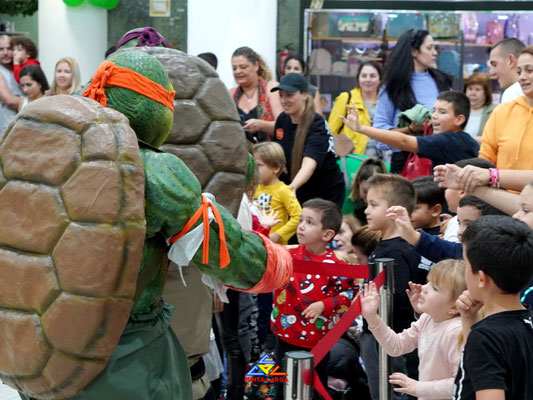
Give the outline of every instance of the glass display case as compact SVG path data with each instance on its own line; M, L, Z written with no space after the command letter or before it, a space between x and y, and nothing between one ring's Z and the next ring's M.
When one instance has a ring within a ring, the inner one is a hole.
M438 68L454 77L454 88L458 90L462 89L464 79L475 72L488 72L488 62L490 50L493 45L504 38L515 37L523 41L526 45L533 44L533 12L484 12L388 10L336 9L307 10L304 13L304 52L308 58L311 82L319 87L324 96L326 113L331 102L340 92L352 89L355 85L354 79L359 63L364 60L370 59L385 63L390 52L399 36L409 28L427 29L435 40L438 53L437 62ZM493 85L498 98L498 84L494 81Z

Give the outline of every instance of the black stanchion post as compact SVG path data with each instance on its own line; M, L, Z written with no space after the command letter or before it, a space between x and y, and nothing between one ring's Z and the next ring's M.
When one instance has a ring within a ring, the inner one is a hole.
M374 259L374 266L375 276L379 275L384 270L386 270L386 279L384 285L379 289L380 297L379 315L388 326L392 325L393 302L394 286L394 260L389 258ZM379 350L379 400L391 400L393 397L392 385L388 383L389 376L392 370L391 359L380 345Z
M314 356L310 352L304 351L290 351L285 354L284 361L284 369L287 374L287 382L284 383L284 393L283 400L310 400L313 393L313 384Z

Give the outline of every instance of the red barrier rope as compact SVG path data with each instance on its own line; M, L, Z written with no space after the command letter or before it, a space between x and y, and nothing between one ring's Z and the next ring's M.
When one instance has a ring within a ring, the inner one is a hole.
M328 276L334 276L358 279L369 279L369 272L368 265L358 265L344 264L326 263L313 261L297 260L293 260L293 273L298 273Z
M359 296L352 304L339 321L334 326L320 341L310 352L313 354L314 358L315 366L322 360L327 353L351 325L354 320L361 312L361 302ZM326 400L333 400L322 383L315 369L314 372L313 384L316 391ZM384 270L373 280L378 289L385 283L386 277L386 270Z

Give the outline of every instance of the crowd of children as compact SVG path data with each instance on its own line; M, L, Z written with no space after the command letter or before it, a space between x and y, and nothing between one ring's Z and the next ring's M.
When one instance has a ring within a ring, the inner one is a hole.
M391 130L383 130L361 125L355 104L347 104L347 116L339 116L345 126L382 143L430 159L435 173L410 180L388 172L388 165L374 156L362 161L349 191L354 210L351 215L343 215L338 204L322 199L327 193L316 193L316 197L300 204L293 188L279 179L288 164L284 148L273 140L255 144L252 150L257 169L256 180L251 184L243 205L253 218L252 228L267 235L273 242L288 246L293 260L340 264L367 264L381 258L393 258L394 266L391 326L378 316L380 294L372 281L362 289L356 280L322 274L293 273L287 286L274 292L253 297L234 291L226 292L232 306L217 314L219 332L226 355L228 398L243 399L245 363L257 361L260 351L268 352L280 366L287 351L310 350L332 329L336 321L359 295L364 323L352 327L315 368L323 385L345 391L350 386L349 399L379 399L379 346L392 357L392 373L389 378L395 392L423 399L533 399L533 313L525 304L533 305L533 171L497 171L493 162L478 158L479 143L464 131L469 119L470 102L462 92L444 91L438 95L428 126L433 135L417 136ZM43 95L49 87L37 61L37 48L29 38L13 38L13 75L30 101ZM244 314L248 322L255 319L260 347L254 357L244 353L241 342ZM264 397L283 398L282 383L263 391ZM364 370L363 390L352 377ZM499 188L521 191L520 195ZM313 170L320 164L314 159Z
M379 398L379 345L391 356L393 372L388 379L395 392L423 399L471 399L478 398L525 399L533 396L533 314L522 303L532 290L533 272L533 185L526 186L520 196L506 192L506 197L472 194L461 185L461 169L478 176L494 166L490 161L476 158L480 145L462 130L468 121L469 105L465 96L456 92L443 92L438 98L431 121L434 136L420 137L360 126L355 108L349 106L344 123L352 129L397 148L415 152L432 160L436 168L435 176L421 176L410 181L400 175L388 174L383 162L375 158L366 159L355 176L350 195L356 203L355 213L342 216L339 207L333 203L319 199L309 200L300 207L292 191L278 178L285 165L283 152L277 144L269 142L255 145L254 152L260 175L260 183L253 196L255 205L270 216L262 219L274 241L286 244L294 233L299 246L289 249L293 259L341 264L345 263L366 264L378 258L391 258L395 260L394 275L393 310L390 328L378 315L379 295L374 283L370 282L359 294L359 285L350 279L295 273L288 286L274 293L270 330L278 337L274 357L279 364L288 350L310 350L334 326L335 316L346 310L354 297L360 295L364 320L361 334L344 336L330 353L338 360L325 359L315 367L322 382L345 389L348 382L346 370L354 372L361 366L365 371L369 392L352 393L348 398ZM282 398L282 384L273 393L276 398ZM355 358L338 352L346 352L354 351ZM506 201L511 211L500 205Z

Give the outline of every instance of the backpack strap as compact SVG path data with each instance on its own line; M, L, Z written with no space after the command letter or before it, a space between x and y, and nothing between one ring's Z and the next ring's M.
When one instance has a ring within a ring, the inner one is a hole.
M348 106L350 105L352 97L352 91L348 91L348 99L346 105L346 110L344 115L346 118ZM341 126L340 125L339 133L341 132L344 126L344 120Z

